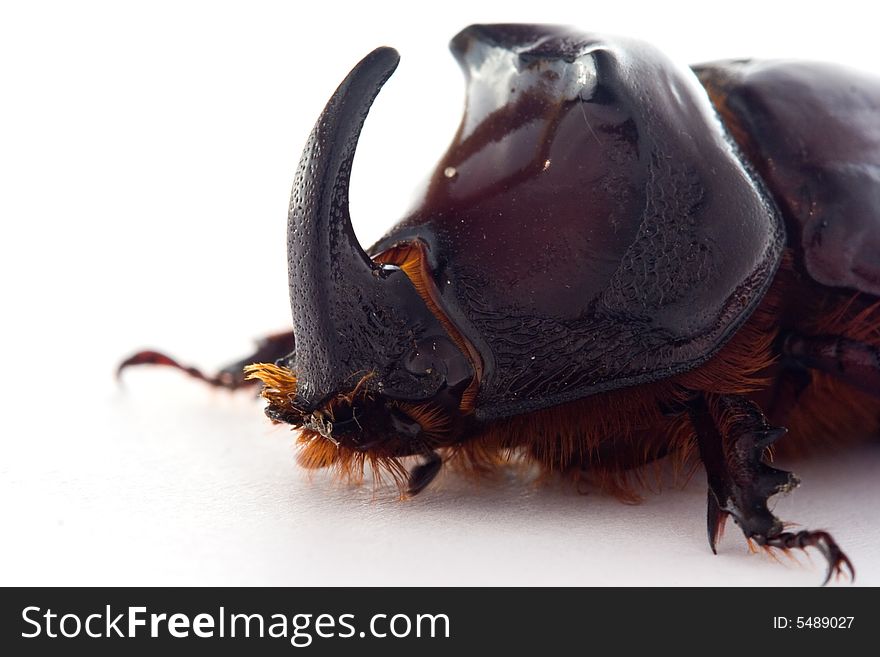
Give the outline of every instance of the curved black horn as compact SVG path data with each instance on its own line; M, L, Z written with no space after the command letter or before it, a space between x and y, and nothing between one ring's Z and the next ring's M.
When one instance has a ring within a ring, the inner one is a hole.
M375 375L375 384L385 391L395 390L400 397L421 397L428 382L400 369L400 356L413 348L415 334L444 336L443 330L402 271L374 264L360 246L354 234L349 213L349 179L358 137L372 102L400 61L396 50L379 47L357 64L334 93L315 125L304 150L293 186L288 219L288 250L289 284L296 348L291 364L297 373L297 408L311 410L333 393L348 389L367 373Z
M339 86L325 107L312 132L303 152L292 190L289 211L289 248L291 252L291 283L294 268L293 251L298 255L310 252L323 254L322 263L310 261L310 271L318 276L329 272L331 256L344 255L364 271L371 270L371 263L355 237L350 220L348 196L351 167L360 133L370 107L381 88L399 64L399 55L395 49L384 47L376 49L359 62ZM321 271L314 270L322 264Z

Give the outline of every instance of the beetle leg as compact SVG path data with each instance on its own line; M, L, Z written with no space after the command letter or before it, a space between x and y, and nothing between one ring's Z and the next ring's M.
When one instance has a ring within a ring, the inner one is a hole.
M258 341L256 350L245 358L225 366L215 375L207 375L197 368L185 365L160 352L149 350L138 352L121 363L117 370L117 377L121 376L122 371L131 366L148 364L172 367L180 370L192 377L200 380L212 386L225 388L231 390L258 385L258 380L246 380L242 369L247 365L263 362L273 362L290 354L294 348L293 333L289 331L270 335Z
M839 336L806 336L790 333L782 341L782 352L788 358L805 367L822 371L832 375L851 385L876 396L880 396L880 349L873 345Z
M759 544L770 548L774 547L786 550L795 548L802 549L809 547L815 547L822 553L829 565L823 585L827 584L831 577L844 572L844 568L849 571L850 578L854 580L855 570L849 558L844 554L830 534L824 531L800 531L798 532L783 532L771 537L754 537Z
M743 397L733 396L708 397L701 395L691 401L689 411L696 434L701 459L706 469L708 482L708 508L707 525L709 542L713 552L727 516L732 517L748 539L768 548L787 549L817 547L829 564L824 584L834 575L847 571L854 577L853 565L826 531L785 532L782 522L771 513L767 505L768 499L775 494L789 492L800 483L792 473L772 467L762 460L765 450L787 432L785 428L771 427L757 405Z
M409 474L408 491L408 495L416 495L429 485L439 472L442 465L442 458L435 452L430 452L427 456L425 461L411 470Z

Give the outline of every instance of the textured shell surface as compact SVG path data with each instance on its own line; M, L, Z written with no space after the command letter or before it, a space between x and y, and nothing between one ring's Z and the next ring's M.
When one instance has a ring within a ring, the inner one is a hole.
M463 122L413 211L368 252L375 254L403 240L423 240L444 311L476 347L484 361L476 414L481 421L535 410L604 391L660 379L696 367L714 354L756 307L775 273L786 235L777 208L757 175L745 164L694 74L643 43L547 26L497 25L468 27L453 39L451 49L466 75L467 99Z

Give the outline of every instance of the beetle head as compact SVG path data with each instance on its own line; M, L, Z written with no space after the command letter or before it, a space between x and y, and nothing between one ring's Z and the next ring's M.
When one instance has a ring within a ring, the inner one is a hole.
M321 114L304 149L293 186L288 217L288 251L289 285L296 350L276 363L251 366L248 375L264 382L263 396L268 400L267 415L274 420L303 428L302 440L312 446L304 455L305 465L326 466L343 455L362 454L379 458L425 453L454 432L463 395L474 375L470 362L444 326L445 319L425 288L431 284L415 276L424 260L418 247L403 249L409 256L385 261L369 258L356 239L349 214L348 192L351 167L360 131L374 98L400 61L395 50L381 47L364 58L341 83Z

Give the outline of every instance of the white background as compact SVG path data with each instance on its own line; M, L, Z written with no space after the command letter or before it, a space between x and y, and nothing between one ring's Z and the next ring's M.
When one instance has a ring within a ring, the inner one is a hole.
M453 135L464 99L460 72L445 48L449 38L470 22L557 22L648 39L684 63L743 56L782 56L841 61L880 73L875 17L866 3L452 2L430 3L241 2L5 3L0 11L0 215L2 222L3 335L0 584L734 584L814 585L821 580L822 558L782 565L749 553L733 526L713 557L705 540L705 487L701 472L684 491L668 490L633 508L598 495L580 496L565 488L538 488L511 475L478 486L447 475L415 500L400 503L392 490L352 489L297 469L290 432L270 426L253 397L206 390L175 372L147 368L130 372L122 389L113 381L114 364L135 349L154 345L208 369L247 352L252 337L288 326L284 235L287 197L300 150L321 107L351 66L376 45L394 45L404 58L367 121L354 169L352 210L358 234L367 245L403 214L415 188ZM875 445L797 465L804 486L776 507L783 519L832 530L859 568L858 584L880 584L879 449Z

